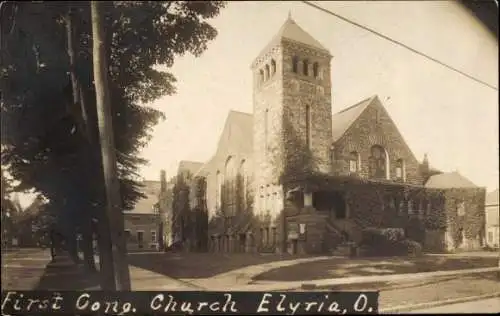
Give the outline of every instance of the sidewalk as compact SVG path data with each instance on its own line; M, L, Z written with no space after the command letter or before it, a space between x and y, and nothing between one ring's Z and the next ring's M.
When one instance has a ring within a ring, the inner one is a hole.
M295 265L305 263L328 259L333 257L322 256L322 257L301 258L297 259L279 261L275 261L263 264L259 264L245 267L227 272L219 274L209 278L197 279L191 279L183 278L182 280L191 284L195 284L201 288L208 288L211 290L219 289L224 290L236 286L242 286L251 283L254 277L263 273L271 270Z
M232 287L231 290L246 291L283 291L296 290L300 289L304 286L311 288L326 288L340 285L365 284L380 282L409 281L423 279L430 279L439 277L450 276L466 275L500 271L500 267L494 267L492 268L485 268L461 270L428 272L421 273L407 274L383 275L352 277L339 278L318 280L313 282L309 281L283 281L285 282L264 281L256 282L249 284Z

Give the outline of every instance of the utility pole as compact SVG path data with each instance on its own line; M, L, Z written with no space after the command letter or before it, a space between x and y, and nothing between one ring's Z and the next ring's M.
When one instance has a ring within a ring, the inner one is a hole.
M117 174L117 165L112 124L110 95L108 81L108 66L106 52L105 40L103 6L106 2L95 1L91 1L92 30L93 36L93 58L94 80L96 95L96 102L103 166L105 185L106 189L107 211L109 222L112 245L112 254L114 267L116 286L116 290L126 291L131 290L130 274L129 273L125 239L124 232L124 220L122 210L122 205Z

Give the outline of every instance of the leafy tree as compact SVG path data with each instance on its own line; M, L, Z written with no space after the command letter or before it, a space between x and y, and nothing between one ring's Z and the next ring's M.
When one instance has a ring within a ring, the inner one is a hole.
M92 53L92 38L89 2L62 2L38 1L34 2L11 2L2 7L2 26L0 76L2 133L2 164L7 165L10 173L21 182L17 189L35 188L50 200L59 213L58 219L71 235L75 227L103 212L104 202L103 185L93 82ZM176 57L190 52L198 57L218 33L206 20L216 17L225 4L221 2L164 1L160 2L136 1L132 2L114 1L106 4L106 20L112 112L122 197L124 208L131 209L136 201L143 196L140 185L136 180L140 166L147 161L138 157L140 150L150 140L152 128L164 117L162 113L147 105L162 96L175 93L175 79L172 73L155 69L159 63L171 67ZM73 50L67 46L69 38L73 43ZM72 78L77 80L76 90ZM75 59L70 63L71 54Z

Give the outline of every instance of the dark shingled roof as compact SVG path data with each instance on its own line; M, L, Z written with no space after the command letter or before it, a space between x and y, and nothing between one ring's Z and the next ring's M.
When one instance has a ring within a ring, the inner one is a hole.
M332 116L332 134L333 142L338 141L344 134L347 130L356 120L363 112L377 97L376 95L369 98L363 100L354 105L342 110L338 112Z
M272 47L281 43L283 39L303 44L322 51L329 54L329 50L326 48L318 41L309 34L303 29L290 17L288 18L271 40L259 54L259 57L266 53Z
M450 188L477 188L477 186L468 179L456 171L450 172L434 175L429 178L426 183L424 187L433 188L443 189Z

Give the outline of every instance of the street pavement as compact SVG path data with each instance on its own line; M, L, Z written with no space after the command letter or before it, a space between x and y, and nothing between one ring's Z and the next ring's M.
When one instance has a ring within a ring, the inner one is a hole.
M2 290L5 289L14 288L20 290L30 290L36 287L45 270L46 265L50 262L51 259L49 250L44 250L34 248L36 249L24 249L17 251L2 253Z
M422 313L429 314L452 313L500 313L500 297L495 297L497 298L493 298L475 301L466 302L453 304L436 307L422 309L418 310L414 310L408 313Z

